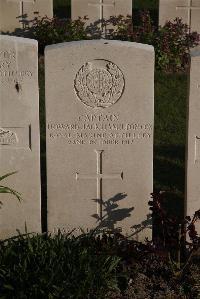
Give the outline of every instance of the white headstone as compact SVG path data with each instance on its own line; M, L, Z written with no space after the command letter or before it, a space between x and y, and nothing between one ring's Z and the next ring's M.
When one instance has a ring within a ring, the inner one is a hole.
M191 31L196 31L200 33L200 1L198 0L160 0L159 11L159 23L162 27L166 22L167 21L174 21L175 18L181 18L183 22L187 24L191 29Z
M39 131L39 103L38 80L38 48L37 41L28 39L13 37L3 36L0 36L0 136L0 176L16 171L18 172L4 180L1 184L12 188L21 193L23 199L20 204L14 196L5 194L0 194L0 200L3 204L0 210L0 239L17 234L15 229L19 229L23 234L26 225L29 232L41 232L40 205L40 153L39 142L40 138Z
M21 8L18 2L10 0L1 0L0 3L0 32L8 32L6 33L12 32L16 29L21 27L22 26L20 22L22 13Z
M65 43L47 47L45 63L46 67L46 108L47 130L47 162L48 194L48 230L65 229L70 230L74 228L92 229L98 226L102 229L118 230L142 240L151 234L151 223L148 206L148 201L152 192L153 170L153 128L154 52L151 46L127 42L99 40Z
M72 19L75 20L79 18L79 17L84 18L84 16L87 16L88 20L86 20L86 26L90 26L92 24L97 24L104 35L106 29L112 29L111 25L109 28L104 28L102 21L110 19L111 16L115 16L122 15L125 17L128 15L132 16L132 0L72 0L71 4L72 14Z
M30 22L36 17L43 17L48 16L46 17L52 18L53 16L53 0L1 0L0 3L0 31L3 32L13 32L17 29L22 29L29 25Z
M200 176L200 116L199 118L200 112L200 51L193 51L191 55L190 85L189 101L188 132L187 158L187 177L186 199L187 197L186 206L186 214L191 217L195 212L200 209L200 196L199 198L200 190L200 182L199 184ZM200 223L198 223L198 232L200 235Z
M23 9L24 9L24 13L27 17L27 21L32 20L36 17L43 17L47 16L49 18L53 18L53 0L24 0Z

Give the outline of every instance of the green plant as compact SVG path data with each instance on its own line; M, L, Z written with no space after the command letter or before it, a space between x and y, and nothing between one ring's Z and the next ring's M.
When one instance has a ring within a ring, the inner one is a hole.
M14 190L6 186L0 185L0 193L3 194L11 194L15 196L20 202L22 198L21 199L21 194ZM0 182L4 180L6 178L14 174L16 174L16 172L12 172L0 177ZM2 203L0 200L0 205L2 205Z
M197 46L200 40L198 32L189 32L189 28L188 25L184 24L181 19L175 19L174 22L168 22L162 27L158 27L154 26L149 11L142 11L140 14L140 18L139 25L133 25L132 18L129 16L125 17L121 15L116 17L112 17L107 20L103 20L102 25L106 28L110 28L110 24L115 29L108 29L106 34L108 39L116 39L125 40L152 45L155 49L155 61L156 69L168 72L173 72L186 71L189 64L189 52L190 48ZM38 40L40 53L43 53L45 46L48 45L76 40L91 39L91 31L93 38L100 38L99 21L85 28L85 18L72 21L68 19L66 20L61 20L56 17L52 19L46 17L41 19L36 18L33 23L31 30L34 38Z
M131 18L125 18L122 16L117 17L113 17L108 21L115 25L115 30L112 32L110 32L110 38L126 40L153 45L155 49L155 55L156 69L161 70L167 72L175 72L184 71L188 69L190 55L189 54L189 50L194 47L198 45L200 40L198 32L189 32L189 28L188 25L184 24L181 19L177 18L172 22L167 22L163 27L159 26L158 29L155 25L154 27L149 11L144 11L140 13L140 24L135 26L132 22Z
M0 298L15 299L27 298L28 299L45 298L59 299L63 298L70 299L86 299L105 298L105 293L110 289L117 288L117 274L116 272L120 259L117 255L109 255L107 251L101 250L98 240L95 240L92 234L83 234L77 237L67 234L61 234L59 231L57 235L53 236L47 234L34 236L29 235L25 236L21 236L0 243Z
M156 61L156 65L157 69L160 69L166 71L180 71L184 70L188 67L190 58L189 52L190 48L196 47L199 43L199 35L195 32L189 32L189 27L183 23L181 19L177 18L172 22L168 21L163 27L159 27L156 38L155 37L154 44L157 58Z
M38 40L39 44L39 49L40 53L43 53L45 46L49 45L63 42L67 42L75 40L79 40L86 39L86 33L84 27L84 22L80 19L74 21L68 20L60 20L60 19L56 17L51 19L46 17L45 17L41 19L36 18L33 23L31 30L34 38Z
M184 220L177 219L178 217L170 215L165 206L165 201L167 197L167 192L159 192L161 191L152 193L152 201L149 201L150 211L151 209L153 213L154 225L154 237L153 241L154 251L158 250L161 255L168 257L169 261L173 274L176 278L180 279L184 276L186 271L190 264L192 259L200 253L200 237L197 232L195 225L200 219L200 210L195 212L192 218L190 216L186 216Z

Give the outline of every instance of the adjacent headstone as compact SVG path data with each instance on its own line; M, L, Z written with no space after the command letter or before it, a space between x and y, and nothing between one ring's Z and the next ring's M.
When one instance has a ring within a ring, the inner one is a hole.
M85 21L86 25L86 26L91 27L90 32L95 31L94 27L96 26L100 28L101 32L105 35L108 29L112 29L111 25L110 25L106 28L103 24L102 20L109 20L111 16L117 16L122 15L125 17L128 15L132 16L132 0L72 0L71 5L72 13L72 19L75 20L79 18L79 17L83 18L87 15L87 20Z
M20 204L14 196L0 193L0 201L2 204L0 207L0 239L17 234L16 229L23 233L26 225L29 232L41 232L40 205L40 153L39 142L40 138L39 131L39 104L38 81L38 48L37 41L28 39L4 36L0 37L0 176L16 171L18 172L4 180L1 184L12 188L21 193L23 199Z
M159 23L162 27L166 22L167 21L174 21L177 17L182 19L184 23L188 24L190 26L191 30L192 31L196 31L200 33L200 1L198 0L160 0L159 13Z
M53 0L1 0L0 3L0 31L3 32L13 32L17 29L23 29L27 27L37 17L43 17L48 16L46 17L52 18L53 16Z
M65 43L46 47L46 103L47 137L48 220L48 230L53 231L60 229L70 230L76 228L91 229L97 227L103 230L116 230L142 240L151 234L151 223L148 202L152 191L153 171L153 126L154 106L153 102L154 82L154 52L152 46L128 42L99 40Z
M186 214L192 217L196 210L200 210L200 196L199 198L200 190L200 185L199 181L200 177L200 116L200 55L200 51L193 51L191 54L191 61L190 80L189 105L188 128L188 134L187 157L187 161L186 194L187 201L186 202ZM200 223L198 223L198 232L200 235Z

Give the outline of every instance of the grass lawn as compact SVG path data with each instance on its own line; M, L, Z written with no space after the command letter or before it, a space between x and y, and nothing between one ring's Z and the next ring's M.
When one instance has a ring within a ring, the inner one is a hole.
M186 132L186 110L187 88L187 75L169 75L160 73L156 73L155 80L155 134L154 145L155 149L154 162L155 165L154 170L154 183L156 188L164 189L168 188L176 190L182 193L184 192L184 169Z

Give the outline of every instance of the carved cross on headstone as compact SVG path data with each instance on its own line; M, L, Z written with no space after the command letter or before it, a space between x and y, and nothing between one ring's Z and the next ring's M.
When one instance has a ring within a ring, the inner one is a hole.
M120 173L104 174L102 170L102 155L104 151L102 150L95 150L97 157L97 170L96 174L82 174L76 173L76 180L82 179L89 180L96 180L97 184L97 214L98 214L100 219L102 219L103 200L102 195L102 183L103 179L112 180L117 180L115 179L123 180L123 172Z
M24 7L24 2L31 3L33 4L37 1L35 0L7 0L7 2L12 2L19 3L20 7L20 13L22 28L24 29L26 27L25 24L25 16L24 18L25 14Z
M88 6L93 6L99 8L99 19L101 27L101 28L102 34L104 29L103 27L104 11L104 7L115 7L115 1L112 1L112 3L104 3L104 0L96 0L100 3L88 3Z
M193 0L188 0L188 5L182 6L184 5L180 6L176 6L176 10L184 9L182 10L188 10L188 23L189 27L191 27L192 11L195 10L200 10L200 6L193 6Z

